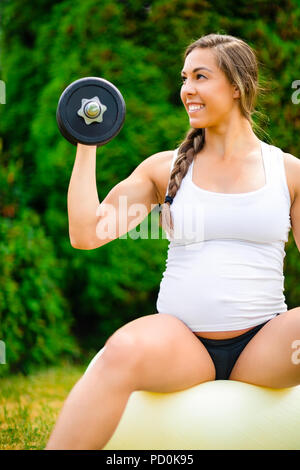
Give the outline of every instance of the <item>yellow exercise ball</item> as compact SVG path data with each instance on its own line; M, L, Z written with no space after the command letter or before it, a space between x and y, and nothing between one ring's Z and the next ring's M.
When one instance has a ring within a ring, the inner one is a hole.
M130 397L121 419L111 439L105 446L103 450L122 450L126 449L135 450L147 449L154 450L164 449L169 450L178 449L225 450L255 450L259 449L268 450L300 450L300 386L282 389L273 389L256 386L240 382L227 380L220 380L204 383L182 391L169 393L157 393L142 391L133 392Z

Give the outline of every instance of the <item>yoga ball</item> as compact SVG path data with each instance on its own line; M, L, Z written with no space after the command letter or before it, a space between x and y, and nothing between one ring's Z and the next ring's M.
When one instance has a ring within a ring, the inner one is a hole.
M135 391L130 396L120 421L113 435L103 450L180 450L300 450L300 386L280 389L272 389L229 380L217 380L203 383L181 391L169 393L158 393L143 391ZM86 371L93 367L97 359L104 351L105 345L91 361Z
M182 391L169 393L157 393L142 391L136 391L131 394L123 415L114 434L103 450L148 450L198 449L205 450L300 450L300 386L283 389L273 389L256 386L240 382L227 380L218 380L204 383Z

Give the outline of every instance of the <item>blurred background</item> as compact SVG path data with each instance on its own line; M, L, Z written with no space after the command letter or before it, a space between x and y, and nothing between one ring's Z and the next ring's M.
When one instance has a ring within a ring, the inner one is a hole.
M292 102L293 82L300 79L300 6L298 0L284 0L273 2L266 0L213 0L65 0L61 1L1 0L0 53L0 80L5 83L6 99L0 105L0 339L6 344L6 364L0 364L0 375L5 376L16 373L27 375L38 368L50 366L64 360L85 365L118 327L138 317L156 312L156 299L166 258L168 241L164 239L118 239L99 249L84 251L73 249L69 242L67 208L67 192L77 149L60 136L55 116L58 98L67 85L76 79L87 76L103 77L115 84L124 96L127 112L124 127L115 139L97 150L97 183L99 198L101 202L112 187L130 174L139 163L153 153L176 148L182 140L188 128L188 120L179 96L183 53L187 45L204 34L212 33L231 34L246 40L255 50L259 60L261 82L268 91L258 99L257 112L254 116L260 138L300 157L300 105ZM291 232L285 257L285 296L289 309L300 305L300 257Z

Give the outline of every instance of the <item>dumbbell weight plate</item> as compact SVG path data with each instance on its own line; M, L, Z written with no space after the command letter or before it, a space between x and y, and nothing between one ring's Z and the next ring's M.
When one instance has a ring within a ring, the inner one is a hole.
M106 144L119 133L124 123L126 110L125 102L121 93L112 83L102 78L96 77L86 77L75 81L66 88L60 97L57 108L56 117L58 126L61 133L68 141L76 146L78 142L87 145L95 145L100 146Z

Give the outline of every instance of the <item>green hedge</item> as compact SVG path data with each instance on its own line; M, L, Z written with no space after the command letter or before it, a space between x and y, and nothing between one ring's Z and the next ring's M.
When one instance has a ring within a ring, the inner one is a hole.
M41 225L39 217L34 211L27 209L20 213L18 219L0 218L0 233L0 339L5 342L6 364L0 366L0 375L5 375L9 372L22 372L26 374L38 366L58 363L61 357L72 358L79 358L79 349L70 333L72 318L69 305L62 292L60 286L65 270L65 261L57 259L52 242L46 235L44 229Z
M100 201L114 185L129 175L139 163L153 153L178 147L188 127L187 118L179 97L183 49L194 39L211 32L230 34L243 38L256 49L260 65L260 79L268 86L267 94L259 98L258 109L264 114L254 117L262 129L261 137L295 156L300 156L299 132L300 128L299 106L292 104L292 82L299 78L300 8L297 0L286 0L274 3L263 0L233 2L197 0L112 0L60 1L41 0L33 5L30 0L6 0L2 2L1 61L1 77L7 84L7 104L0 106L1 135L3 143L1 158L2 177L0 209L5 233L22 224L22 214L31 214L36 223L36 261L45 258L44 242L48 241L53 262L59 264L59 274L55 268L48 275L60 289L55 310L59 316L66 304L67 318L72 318L72 329L62 316L63 338L69 338L70 350L73 336L83 348L99 349L109 334L124 323L139 316L155 312L155 301L166 259L167 240L117 240L97 250L81 251L72 248L68 238L67 193L76 149L61 137L56 125L55 114L58 98L65 87L74 80L86 76L101 76L111 81L121 90L126 102L127 112L124 127L116 139L97 151L97 182ZM287 246L286 267L286 298L290 308L299 305L299 289L297 281L300 270L299 253L291 236ZM40 316L51 329L50 313L37 306L34 281L29 267L22 272L22 281L27 287L27 302L16 294L16 305L22 305L25 317ZM59 353L53 343L45 357L51 361ZM6 271L5 281L7 285L16 285L11 271ZM23 237L20 241L20 257L27 256ZM19 327L17 314L11 320L17 332ZM28 364L36 358L28 351ZM5 249L14 250L10 239ZM58 350L62 342L57 338Z

